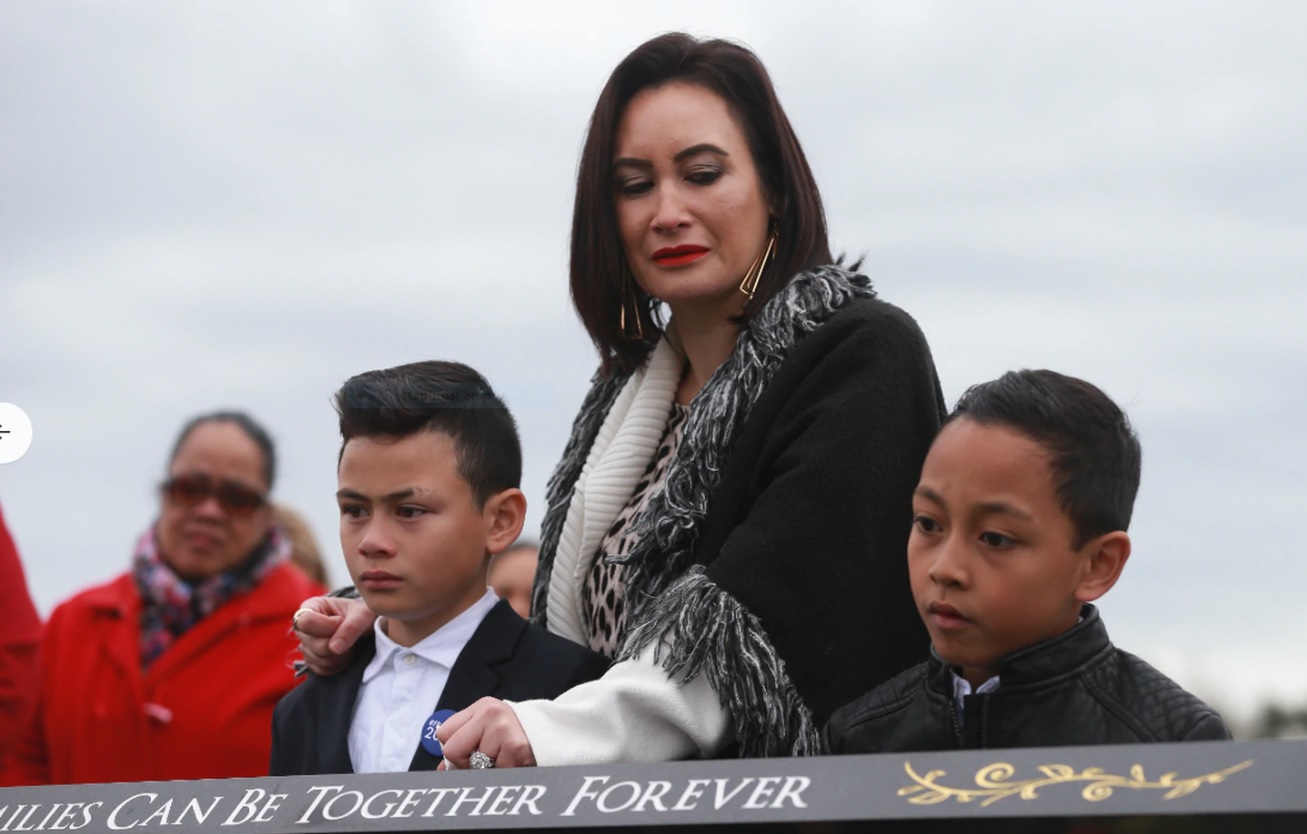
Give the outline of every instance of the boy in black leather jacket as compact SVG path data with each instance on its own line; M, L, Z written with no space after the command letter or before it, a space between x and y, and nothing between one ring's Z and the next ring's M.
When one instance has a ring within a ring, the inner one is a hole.
M1144 661L1113 646L1092 602L1114 586L1131 551L1127 529L1140 476L1141 447L1125 415L1103 392L1088 383L1052 372L1023 370L966 391L929 450L914 498L914 523L907 550L913 595L932 638L931 658L836 711L823 732L824 747L831 753L864 753L985 747L1047 746L1225 739L1230 735L1218 714Z

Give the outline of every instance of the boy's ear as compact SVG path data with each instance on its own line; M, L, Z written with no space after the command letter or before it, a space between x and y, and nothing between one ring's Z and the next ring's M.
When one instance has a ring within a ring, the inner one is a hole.
M524 525L526 510L526 497L520 489L510 488L494 494L487 498L483 510L483 517L487 522L487 532L486 549L490 554L497 554L506 549L519 538Z
M1131 553L1131 541L1126 531L1115 531L1103 535L1086 544L1085 548L1088 560L1085 572L1077 586L1076 597L1080 602L1091 602L1102 596L1115 585Z

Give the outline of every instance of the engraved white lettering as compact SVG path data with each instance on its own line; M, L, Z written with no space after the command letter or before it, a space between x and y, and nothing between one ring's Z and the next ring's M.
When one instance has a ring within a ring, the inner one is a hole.
M222 826L239 825L252 821L257 822L267 822L271 820L270 814L279 808L280 804L288 795L284 794L271 794L261 789L255 788L247 789L227 819L221 824Z
M22 819L13 828L14 831L31 831L35 828L26 824L30 819L41 806L38 803L28 807L28 808Z
M136 826L139 822L132 822L126 825L119 825L117 817L120 812L134 801L142 797L146 797L151 803L159 795L152 793L138 793L129 797L113 809L106 822L107 827L112 830L126 830Z
M487 810L485 815L504 815L507 811L507 807L516 796L517 791L521 790L521 786L507 786L501 788L498 796Z
M90 824L90 812L100 807L104 804L102 800L97 800L82 809L82 824L69 827L68 831L75 831L78 829L83 829Z
M715 779L715 792L714 809L720 809L727 803L737 794L754 781L754 777L746 777L731 791L723 795L723 788L730 780L722 778Z
M591 786L596 783L603 786L608 780L609 776L591 776L586 778L582 786L573 798L565 811L562 812L561 816L570 816L575 815L575 809L580 802L585 799L595 799L599 794L590 790Z
M339 793L326 802L322 811L322 818L329 821L338 820L356 813L363 804L364 798L360 791L348 790ZM332 810L338 801L347 797L351 797L355 800L349 810L334 815Z
M343 786L339 785L331 786L313 786L309 788L309 793L315 795L311 804L302 817L296 820L296 824L302 824L309 821L313 813L326 796L327 792L338 792L342 790Z
M415 807L419 799L429 793L428 789L409 789L404 798L392 814L392 818L409 818L412 814L410 808Z
M752 794L742 807L748 809L759 809L767 807L766 801L775 791L775 785L782 781L782 777L761 777Z
M574 816L586 810L603 814L706 810L703 800L712 787L711 808L717 810L732 807L740 809L761 810L788 807L807 808L803 793L810 785L811 779L801 776L781 776L699 779L691 779L681 782L662 780L612 782L609 775L584 776L581 784L559 816ZM502 799L491 806L496 814L506 806L506 800Z
M775 808L781 808L785 800L789 797L794 807L804 808L808 807L800 795L805 790L811 785L811 779L804 776L791 776L786 778L785 783L770 807Z
M634 812L641 812L645 810L645 805L652 802L656 810L663 813L668 809L662 805L661 799L672 787L671 783L666 781L652 781L646 785L643 794L633 809Z
M434 815L436 810L446 795L457 792L460 789L450 788L439 788L430 790L436 795L434 800L423 814L422 817L430 817Z
M281 804L288 796L288 794L275 794L269 793L266 798L265 804L260 812L255 818L254 822L268 822L272 821L274 812L278 811Z
M70 830L78 830L91 824L92 820L92 811L104 805L103 801L96 801L86 805L82 810L83 816L82 824L71 826Z
M632 781L623 781L610 786L601 793L596 802L598 810L603 813L611 813L623 811L632 806L639 798L642 791L640 783ZM614 791L623 791L629 788L631 792L630 797L623 803L614 807L609 807L607 800Z
M199 798L193 798L189 800L186 806L182 811L175 824L180 824L186 821L187 815L192 815L197 823L204 823L222 800L223 796L215 796L207 809L201 809L199 802Z
M524 806L529 807L531 815L541 815L541 812L536 803L546 792L545 786L539 785L528 785L523 787L523 794L511 810L510 815L519 815Z
M172 799L167 799L161 806L147 817L140 821L139 825L144 826L148 826L155 822L165 826L170 824L168 816L171 811L172 805Z
M72 825L73 819L83 803L78 802L66 805L63 811L51 826L51 830L57 831L76 828Z
M361 815L366 819L381 819L390 816L395 807L396 803L392 802L386 804L383 810L378 813L371 810L373 801L380 797L391 794L397 797L403 794L403 790L393 789L386 789L372 795L363 804L361 811Z
M59 810L63 803L55 803L40 822L35 826L34 830L46 830L46 826L52 816Z
M90 820L89 816L79 825L73 825L73 821L77 818L77 811L86 814L85 803L56 803L54 808L61 808L59 815L54 822L50 822L50 831L74 831L86 826ZM38 830L46 831L46 822L50 821L51 814L46 814L46 818L42 820ZM0 809L0 813L4 813L4 809ZM104 803L95 803L96 806Z
M450 809L446 812L446 816L457 815L461 806L465 803L474 802L473 810L469 812L470 816L481 815L483 807L497 789L490 787L485 787L479 797L472 798L473 788L460 788L460 796L454 802Z
M704 789L712 781L707 779L690 779L680 798L671 810L678 811L693 810L698 804L697 800L702 796ZM686 804L693 800L693 804Z

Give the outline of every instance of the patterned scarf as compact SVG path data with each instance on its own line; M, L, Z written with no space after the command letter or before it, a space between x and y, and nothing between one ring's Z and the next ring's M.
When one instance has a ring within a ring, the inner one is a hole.
M272 570L289 557L291 546L286 537L274 526L237 567L194 584L181 579L160 557L154 526L141 536L136 547L132 572L142 603L140 618L140 645L142 669L147 669L182 634L235 596L248 592Z

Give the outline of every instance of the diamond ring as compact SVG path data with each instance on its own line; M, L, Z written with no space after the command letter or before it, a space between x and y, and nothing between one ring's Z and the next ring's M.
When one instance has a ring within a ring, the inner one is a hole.
M476 749L469 757L469 764L472 769L487 769L494 768L495 764L495 759Z

